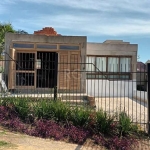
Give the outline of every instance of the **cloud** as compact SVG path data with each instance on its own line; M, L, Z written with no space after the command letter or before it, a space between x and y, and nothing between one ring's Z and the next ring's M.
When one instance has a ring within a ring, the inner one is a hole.
M2 4L0 4L0 9L3 4L5 11L7 5L11 5L18 4L23 5L24 3L31 4L35 7L32 10L32 15L28 16L31 14L31 8L29 11L27 6L25 9L26 13L24 13L23 18L16 15L13 19L13 24L15 28L24 29L29 32L28 30L33 33L33 31L37 29L37 30L42 28L46 26L51 26L55 28L59 31L64 32L61 34L73 34L77 35L98 36L107 35L111 36L134 35L146 35L150 34L150 18L148 18L150 14L150 7L146 7L150 5L150 0L142 0L144 1L138 0L73 0L75 1L67 0L52 0L14 0L13 2L9 0L3 0ZM46 11L41 9L36 9L39 4L44 7L45 6L49 6L49 10ZM52 6L55 10L52 15ZM30 11L30 13L27 12Z
M33 3L44 4L52 4L56 6L65 6L74 8L85 9L93 10L104 11L118 11L122 9L124 9L130 11L134 11L146 13L149 13L150 9L150 7L146 7L150 5L150 1L148 0L142 0L144 1L138 0L73 0L75 1L67 0L61 0L61 3L60 0L41 0L19 0L21 1Z
M71 14L59 14L61 15L56 15L52 17L49 17L49 15L39 16L36 18L34 18L34 22L31 17L31 20L23 20L25 19L20 20L20 23L25 24L23 23L28 22L29 24L29 26L33 26L39 29L40 29L45 26L51 26L55 28L57 29L55 30L65 30L65 32L70 31L75 32L79 35L96 36L108 35L111 36L130 35L143 35L150 34L150 20L135 19L127 18L121 19L123 18L110 18L108 19L104 17L106 15L99 15L99 19L98 17L92 14L91 15L87 14L83 14L79 16L78 16Z

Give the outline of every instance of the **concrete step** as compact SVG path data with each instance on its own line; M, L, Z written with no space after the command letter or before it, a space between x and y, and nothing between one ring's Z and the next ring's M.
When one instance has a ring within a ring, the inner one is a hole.
M62 95L61 98L63 100L76 100L74 101L83 100L87 100L87 96L85 95Z
M61 100L62 102L70 104L68 105L72 107L76 107L79 106L77 107L85 106L85 107L89 105L89 102L86 100Z
M88 104L88 101L86 100L60 100L63 102L71 104L86 104L84 105Z

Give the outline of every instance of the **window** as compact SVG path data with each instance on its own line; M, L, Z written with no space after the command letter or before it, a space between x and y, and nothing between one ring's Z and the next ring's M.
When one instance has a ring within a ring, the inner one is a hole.
M95 58L93 57L87 57L87 61L86 59L87 63L86 61L87 65L87 70L88 72L92 72L95 71Z
M87 78L92 79L101 78L106 79L104 78L111 79L121 79L123 80L132 78L131 77L131 57L124 57L120 56L116 57L108 56L106 57L102 56L88 56L86 61L87 63L86 69L87 71Z
M34 44L29 44L17 43L13 43L13 48L34 48Z
M42 49L57 49L57 45L45 45L39 44L38 43L37 48Z
M131 64L130 66L131 62L131 58L120 58L120 72L130 72L131 70L131 66L130 68Z
M101 71L106 72L106 57L96 57L96 65L97 69L96 70L97 72Z
M19 53L21 52L17 53L16 64L16 70L27 70L34 71L35 55L34 53Z
M60 45L60 47L59 48L63 50L79 50L79 46L66 45Z
M108 57L108 72L118 72L119 70L119 66L118 68L119 62L119 58L112 57Z
M16 86L34 86L34 73L16 73Z

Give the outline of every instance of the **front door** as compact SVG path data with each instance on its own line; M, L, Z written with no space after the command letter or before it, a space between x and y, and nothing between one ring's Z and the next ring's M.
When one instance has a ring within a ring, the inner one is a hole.
M59 72L58 70L59 74L59 89L63 90L80 91L81 79L81 74L80 70L81 66L80 59L80 50L79 52L73 51L75 52L63 51L65 52L60 52L59 55Z
M37 52L37 72L36 87L39 88L55 88L53 87L57 86L57 72L58 58L58 54L55 52Z

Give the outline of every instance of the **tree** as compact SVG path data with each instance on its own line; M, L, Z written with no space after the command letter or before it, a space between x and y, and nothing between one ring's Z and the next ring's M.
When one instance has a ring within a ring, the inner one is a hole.
M137 61L141 60L140 59L140 55L137 56Z
M26 31L22 30L19 29L19 30L14 33L21 34L28 34Z
M0 55L4 48L4 46L5 40L4 42L5 37L5 33L10 32L14 33L15 31L10 23L0 23Z
M4 42L5 38L5 33L11 32L12 33L24 34L28 34L26 31L22 30L17 30L17 31L13 29L13 26L9 23L0 23L0 60L1 58L1 54L4 49L5 40Z

